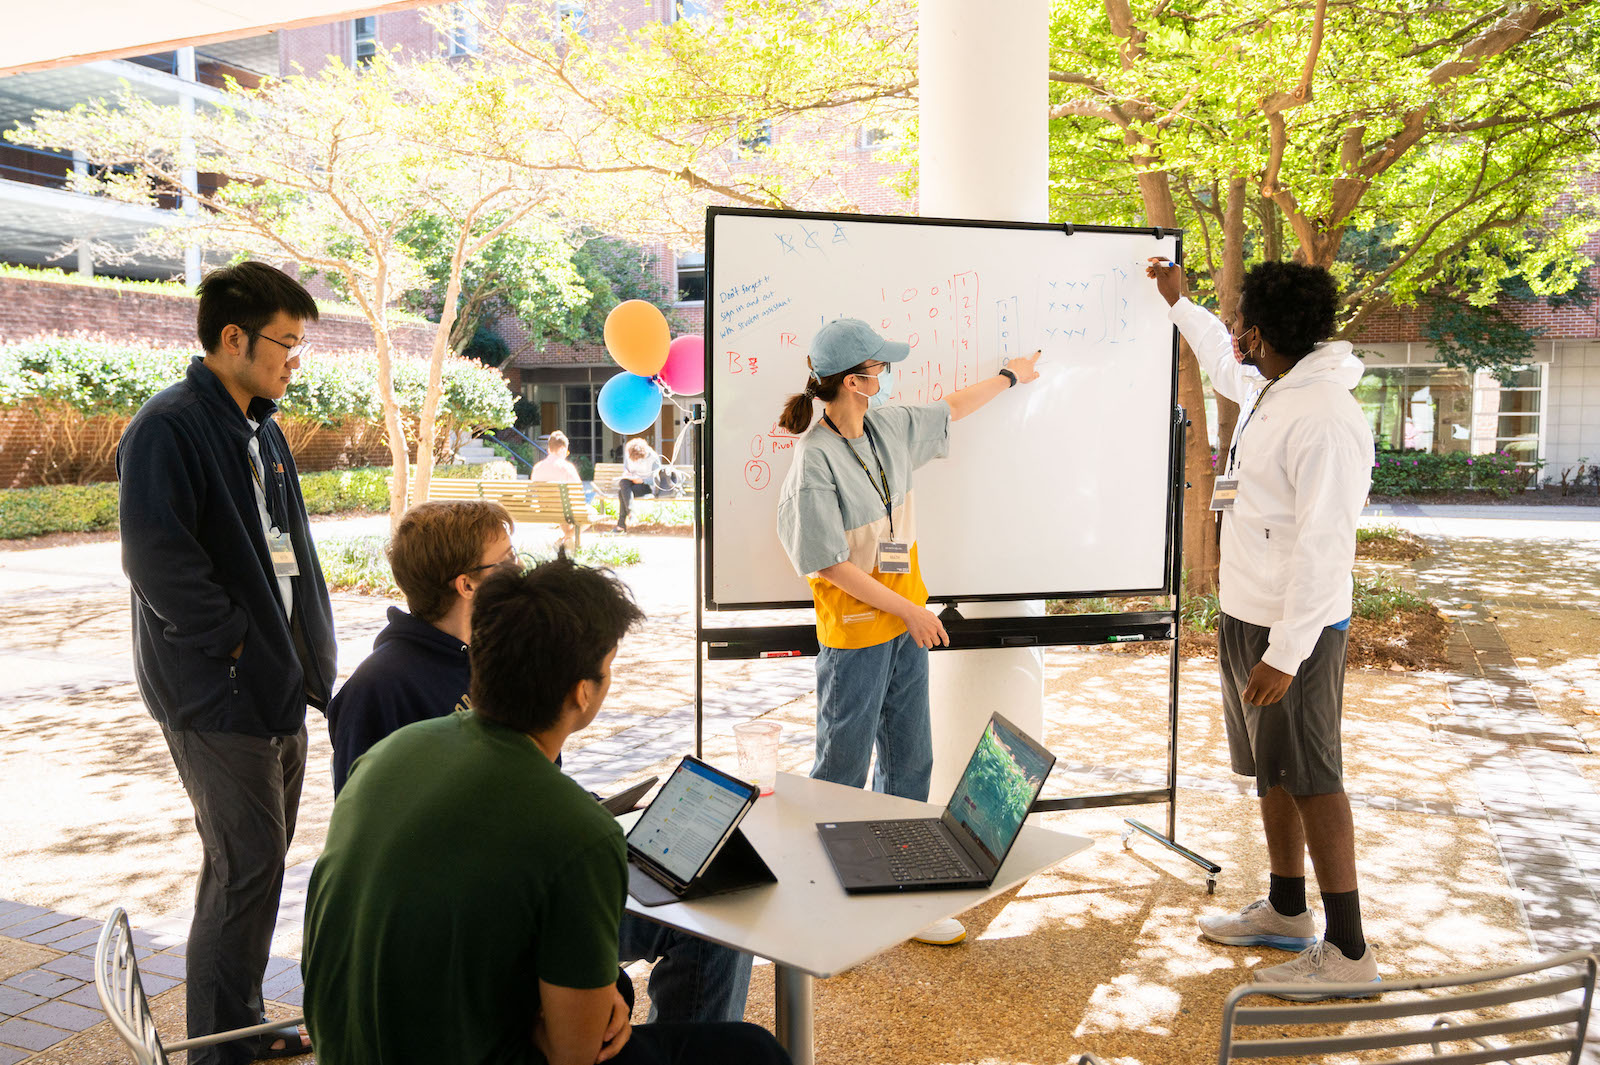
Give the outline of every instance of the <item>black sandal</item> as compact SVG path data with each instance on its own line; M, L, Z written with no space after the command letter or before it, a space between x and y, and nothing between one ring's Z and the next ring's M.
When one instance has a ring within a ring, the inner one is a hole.
M298 1057L311 1053L313 1049L310 1037L303 1025L289 1025L261 1036L261 1046L256 1052L256 1060ZM272 1043L283 1041L284 1046L272 1050Z

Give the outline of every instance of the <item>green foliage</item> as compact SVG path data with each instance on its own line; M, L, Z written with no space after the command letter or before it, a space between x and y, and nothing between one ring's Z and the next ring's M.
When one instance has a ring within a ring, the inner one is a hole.
M665 287L655 274L656 256L646 249L623 240L602 235L590 235L573 254L573 265L580 275L588 294L587 299L562 321L553 324L544 334L548 339L561 339L571 342L601 339L606 316L617 304L632 299L639 299L660 306L671 302Z
M86 416L131 416L146 399L184 376L192 354L191 350L76 336L42 336L0 346L0 409L28 405L41 410L60 405ZM370 351L312 355L296 373L280 405L283 414L321 427L352 421L373 423L382 420L377 398L377 360ZM496 427L511 423L513 397L500 372L463 359L447 358L443 370L443 398L439 419L445 429ZM394 359L395 388L403 409L420 407L426 384L427 364L422 359Z
M1356 539L1357 543L1386 540L1399 540L1405 535L1399 526L1391 524L1382 524L1367 526L1359 526L1356 531Z
M1212 632L1216 630L1221 615L1220 598L1215 591L1201 594L1185 595L1181 602L1180 616L1183 625L1202 632Z
M459 354L464 357L488 366L500 366L510 354L509 346L499 334L480 322Z
M1434 297L1428 300L1430 312L1423 329L1424 336L1434 347L1439 359L1447 366L1475 371L1480 369L1492 371L1505 380L1531 360L1535 340L1544 330L1522 328L1497 306L1477 306L1461 300Z
M1481 491L1497 497L1508 497L1526 488L1534 471L1527 466L1519 467L1514 459L1505 452L1471 455L1459 452L1441 454L1412 450L1393 451L1378 450L1373 468L1371 491L1375 495L1402 496L1455 491Z
M593 480L594 474L594 460L588 456L578 455L570 458L578 472L581 481L589 482Z
M118 523L118 487L116 483L99 483L87 485L56 485L18 489L0 489L0 540L18 539L65 531L84 532L116 528Z
M380 535L332 535L317 538L317 553L330 591L341 591L403 599L403 595L394 580L385 552L389 537ZM641 558L638 549L601 540L586 543L573 557L584 565L617 569L640 564ZM525 568L555 558L554 549L535 552L519 551L519 558Z
M326 514L357 510L383 512L389 510L389 469L382 467L365 467L342 470L324 471L300 474L300 483L308 514Z
M1354 616L1381 622L1388 621L1398 614L1430 609L1428 601L1387 577L1381 577L1371 580L1356 577L1351 610Z

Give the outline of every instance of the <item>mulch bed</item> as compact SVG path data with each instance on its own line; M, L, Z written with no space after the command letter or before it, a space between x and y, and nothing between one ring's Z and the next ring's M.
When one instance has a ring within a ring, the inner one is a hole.
M1403 532L1396 536L1388 536L1356 542L1356 555L1358 559L1382 561L1410 561L1423 556L1429 553L1425 543L1412 535Z
M1347 667L1408 672L1441 669L1447 665L1446 644L1451 623L1431 608L1399 613L1384 623L1355 616L1351 621L1347 658ZM1216 633L1199 631L1186 626L1180 631L1179 654L1186 659L1218 657ZM1103 649L1107 654L1166 655L1170 648L1166 642L1111 645Z

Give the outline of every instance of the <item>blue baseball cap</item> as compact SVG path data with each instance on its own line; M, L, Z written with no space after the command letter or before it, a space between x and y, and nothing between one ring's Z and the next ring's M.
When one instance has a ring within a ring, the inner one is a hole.
M866 361L875 360L890 363L901 361L909 354L910 347L907 343L884 340L864 321L852 318L841 318L825 324L812 339L809 350L813 376L819 379L849 370Z

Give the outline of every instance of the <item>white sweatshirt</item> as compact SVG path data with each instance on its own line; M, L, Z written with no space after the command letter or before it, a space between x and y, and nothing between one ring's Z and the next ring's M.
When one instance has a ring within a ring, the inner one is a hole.
M1237 619L1271 629L1263 662L1284 673L1293 675L1314 648L1323 628L1347 619L1351 614L1355 529L1370 486L1375 444L1366 417L1351 393L1365 370L1348 342L1336 341L1317 346L1269 389L1251 417L1252 406L1268 382L1256 369L1236 362L1229 333L1217 316L1182 298L1170 309L1170 316L1197 355L1216 392L1241 404L1233 441L1234 461L1231 474L1227 450L1218 457L1217 476L1239 479L1235 504L1222 518L1220 577L1221 611Z

